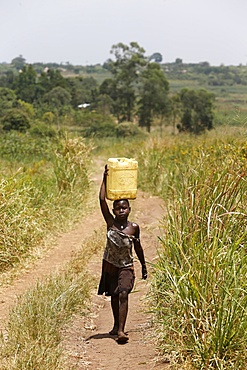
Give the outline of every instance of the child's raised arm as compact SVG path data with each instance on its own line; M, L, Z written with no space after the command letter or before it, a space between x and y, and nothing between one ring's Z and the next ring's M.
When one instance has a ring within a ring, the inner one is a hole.
M103 178L100 189L99 194L99 199L100 203L101 211L105 220L107 224L107 228L111 227L113 225L114 219L113 215L110 213L108 205L106 201L106 184L108 173L107 164L105 167L105 170L103 174Z

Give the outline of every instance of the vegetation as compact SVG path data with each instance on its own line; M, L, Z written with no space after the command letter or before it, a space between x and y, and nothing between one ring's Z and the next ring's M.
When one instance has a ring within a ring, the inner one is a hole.
M0 116L0 126L6 130L18 129L22 130L31 129L32 123L28 123L27 111L22 112L23 102L31 104L34 113L33 117L36 122L44 123L42 117L47 113L52 113L57 124L66 118L70 126L79 125L76 116L79 110L101 114L101 120L108 122L110 117L120 125L124 121L132 122L150 132L157 123L162 127L172 123L177 132L186 131L195 134L200 134L213 128L217 124L222 124L225 120L224 114L227 108L225 102L231 102L233 112L236 108L243 110L246 99L246 93L241 89L246 83L246 68L242 66L235 67L229 66L212 67L206 62L195 64L186 64L178 57L174 63L162 63L162 55L157 52L149 56L145 55L145 50L135 42L131 42L129 46L122 43L114 44L110 52L114 57L105 62L103 66L74 67L69 62L62 65L53 63L43 65L42 63L28 64L22 56L13 59L11 65L3 65L0 69L0 105L5 107ZM229 90L239 92L238 96L227 98ZM8 112L14 108L18 108L18 112ZM215 105L219 111L215 116ZM114 129L111 136L117 136ZM8 122L9 116L13 117L12 121ZM184 109L185 104L191 108ZM17 120L17 124L13 124L13 120ZM216 105L212 104L214 97ZM79 122L80 127L85 122Z
M4 271L19 262L21 258L28 256L36 246L50 234L63 227L68 227L69 223L81 214L81 203L87 193L89 186L89 179L88 175L92 146L80 138L70 138L65 135L54 139L32 139L27 135L10 133L1 137L0 153L1 157L1 179L0 186L1 190L0 227L2 231L0 237L1 252L0 257L0 271ZM79 212L77 216L75 210Z
M245 369L247 336L246 293L246 168L247 149L246 144L246 66L212 67L207 62L187 65L178 57L174 63L162 63L162 56L156 52L149 58L137 43L126 45L120 43L112 47L113 60L109 60L102 66L78 66L40 63L28 65L22 56L15 58L10 66L0 65L0 230L0 272L5 272L32 255L33 250L50 235L67 228L86 211L81 205L90 194L89 168L92 154L107 156L110 150L120 156L137 157L139 164L139 186L150 193L161 196L167 205L160 237L159 259L153 267L154 273L150 295L150 309L153 313L160 349L175 367L195 369ZM29 364L29 369L62 369L66 360L61 349L61 330L71 317L72 313L85 308L90 286L81 256L90 255L85 244L82 251L61 274L49 277L21 298L12 312L8 326L8 340L1 339L0 354L1 369L20 369Z
M224 86L243 85L247 85L247 66L242 65L236 66L227 66L223 65L217 66L211 66L208 62L194 63L183 63L182 59L177 58L174 63L167 63L162 65L163 68L169 80L195 80L204 85L213 86Z
M159 261L154 265L154 278L150 295L151 310L155 316L158 336L163 353L172 363L183 364L184 368L213 369L246 369L246 312L247 308L246 293L246 205L246 140L239 135L216 138L212 136L192 141L189 137L171 140L156 139L137 155L141 167L140 182L145 189L166 199L167 208L163 223L163 232L160 237ZM145 181L152 178L152 182Z
M139 174L139 183L142 188L165 199L168 208L163 219L163 232L160 236L159 260L154 266L154 277L150 294L159 342L164 355L174 364L179 362L185 368L216 369L244 369L246 360L246 286L245 281L247 261L245 252L246 232L245 222L246 218L246 180L245 167L247 152L243 129L239 130L231 134L216 131L191 140L191 135L158 137L151 140L143 139L130 142L123 139L116 143L114 151L120 155L137 156L141 170ZM60 328L70 318L70 313L85 304L85 297L76 304L71 298L75 286L86 297L87 285L83 288L77 285L78 281L87 280L79 278L83 272L68 268L73 275L53 277L37 287L21 299L18 307L14 309L9 326L9 342L2 343L2 353L7 369L16 369L28 360L33 367L42 364L52 369L63 367L65 360L60 349L60 337L57 331L48 328ZM53 166L58 175L56 179L58 193L69 195L72 188L76 190L75 173L79 174L80 164L74 157L82 143L63 137L62 144L56 144L57 156ZM26 187L24 192L18 191L19 213L31 194ZM34 167L25 165L30 177L36 178ZM40 312L41 319L33 325L36 312ZM42 328L53 337L38 332ZM73 262L78 266L84 265L79 260L77 265L77 259ZM15 228L23 218L16 219ZM14 353L18 341L20 350ZM32 228L33 224L26 218L26 222ZM54 302L60 302L58 306L54 309ZM20 318L23 311L27 319ZM50 310L52 319L41 314L49 315ZM46 348L45 338L50 342ZM43 217L47 220L47 213L43 213ZM25 331L21 325L22 320L25 325ZM72 166L73 172L67 172ZM58 297L64 297L63 303ZM27 340L21 336L22 331ZM35 156L42 155L37 151ZM47 351L41 351L45 346ZM49 299L42 295L49 295Z
M169 99L168 98L169 84L164 75L159 65L154 63L149 64L140 77L142 82L139 88L139 102L138 107L139 125L146 128L149 133L151 130L151 125L154 117L158 117L162 120L163 117L168 116L170 105Z
M71 319L73 314L79 312L84 316L87 312L86 306L89 302L89 292L92 285L92 278L89 278L85 267L89 258L99 250L102 241L98 232L90 242L82 246L83 247L68 265L63 267L63 271L59 273L49 276L43 281L38 282L36 286L25 293L18 301L16 307L12 310L7 328L8 336L7 341L2 337L0 341L0 366L1 370L33 369L46 370L57 370L67 368L66 363L66 356L62 349L61 343L62 339L62 330Z
M206 91L201 89L197 91L185 89L182 89L175 101L179 102L181 106L181 124L177 125L179 132L188 132L196 134L199 134L207 129L207 130L211 130L213 127L213 102L214 96Z

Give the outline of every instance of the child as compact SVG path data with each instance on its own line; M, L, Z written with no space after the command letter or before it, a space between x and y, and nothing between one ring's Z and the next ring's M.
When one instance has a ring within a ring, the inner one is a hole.
M136 254L142 266L142 278L147 279L147 271L145 262L143 249L139 240L140 231L139 226L135 223L128 221L128 217L131 210L128 199L120 199L113 202L113 210L114 217L110 212L106 200L106 179L108 174L108 170L106 165L99 194L100 205L102 213L107 225L107 242L103 257L102 274L98 290L98 294L104 294L111 297L111 305L114 321L113 329L108 333L111 335L117 335L118 342L123 343L128 342L128 336L124 333L124 329L128 311L128 296L133 288L135 279L133 263L132 244L133 243Z

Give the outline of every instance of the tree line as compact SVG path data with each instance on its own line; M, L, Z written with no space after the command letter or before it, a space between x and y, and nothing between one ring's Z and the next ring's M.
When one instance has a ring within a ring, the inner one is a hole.
M97 112L103 117L114 117L120 126L123 122L135 122L139 126L145 128L149 133L154 122L158 120L161 124L169 122L174 124L180 132L189 132L197 134L213 128L214 95L203 89L197 90L183 89L174 95L169 92L169 83L159 62L163 59L158 52L152 58L145 56L145 51L137 42L132 42L128 45L121 43L112 46L111 51L112 57L106 61L104 66L109 72L110 77L105 79L100 85L95 78L91 77L74 76L65 78L57 68L50 68L37 72L32 64L25 64L22 57L16 58L15 63L17 72L10 70L0 75L0 116L1 128L6 131L13 130L25 131L30 128L33 117L52 122L57 117L70 116L75 124L81 124L75 118L77 113L81 108L93 113Z

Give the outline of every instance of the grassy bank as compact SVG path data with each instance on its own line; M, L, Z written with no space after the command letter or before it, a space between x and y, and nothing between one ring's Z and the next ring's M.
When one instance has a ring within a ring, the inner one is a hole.
M47 237L58 230L65 229L80 215L85 211L86 207L81 207L89 188L89 173L92 145L79 138L71 138L66 135L59 135L54 139L31 138L27 135L13 133L0 138L0 155L1 169L0 192L1 203L0 212L0 244L1 248L0 255L0 273L12 267L24 257L28 256L36 246L46 242Z
M246 234L246 192L247 188L246 173L247 146L245 129L240 127L216 130L199 137L185 135L173 136L154 135L149 139L106 140L104 144L99 140L94 143L95 150L83 140L62 136L51 142L42 144L43 152L37 150L35 161L21 161L19 150L15 151L15 161L10 161L7 153L2 154L2 162L6 169L2 174L2 214L5 220L2 224L4 239L0 243L7 248L2 260L2 269L8 268L31 250L35 244L43 240L45 234L67 225L78 216L81 205L89 191L88 172L91 152L102 158L123 156L136 158L139 163L139 186L144 190L161 197L167 202L160 237L159 259L154 268L154 274L150 294L150 308L153 313L160 349L176 369L245 369L247 357L246 348L247 341ZM25 369L66 369L66 355L61 348L61 330L74 312L85 312L90 284L84 267L87 261L80 257L87 255L90 259L89 245L83 245L81 253L67 266L64 273L49 277L23 296L12 312L8 327L8 338L1 340L0 368L4 370ZM92 253L102 244L97 235L93 245ZM30 154L23 138L20 142L25 148L22 152Z
M21 369L58 370L71 369L66 354L62 346L62 329L69 321L75 313L83 315L87 315L89 303L89 295L93 282L92 277L88 275L86 265L91 256L101 250L102 246L102 237L103 233L99 231L89 241L84 243L81 249L70 263L59 273L49 276L44 280L38 282L36 286L28 291L20 297L16 306L11 311L6 335L0 338L0 370L17 370Z
M246 167L247 149L244 129L241 134L238 130L235 134L228 133L197 138L187 136L171 139L155 139L138 152L139 165L142 169L140 176L140 184L144 189L161 196L166 200L167 207L163 223L163 231L160 237L159 261L154 267L154 278L151 291L151 309L154 314L160 346L164 355L173 363L175 368L222 369L245 369L247 357L246 349L247 339L246 331L247 323L247 299L246 276L247 272L246 239L246 205L247 178Z

